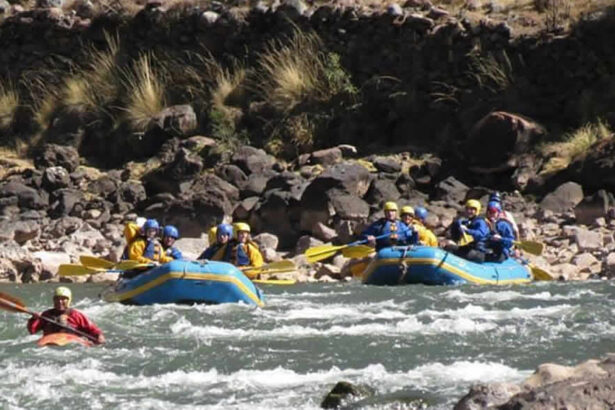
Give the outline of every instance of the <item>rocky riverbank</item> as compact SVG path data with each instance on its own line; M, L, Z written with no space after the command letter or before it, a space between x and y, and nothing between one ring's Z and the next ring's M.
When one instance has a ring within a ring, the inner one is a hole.
M425 205L429 211L428 224L441 239L467 198L479 198L485 203L491 190L479 186L469 187L452 176L442 176L441 159L433 157L418 163L407 153L384 156L357 157L355 147L345 145L306 154L291 163L279 160L254 147L242 146L225 162L220 161L215 169L203 173L203 148L216 142L204 137L192 137L184 140L172 139L153 161L161 165L141 180L135 178L131 166L106 172L80 165L77 151L70 146L47 145L31 167L5 165L5 177L0 185L2 245L0 249L1 277L3 281L26 282L57 280L56 269L59 264L77 261L79 255L92 254L117 261L124 247L123 223L141 214L178 227L183 237L177 244L188 257L196 257L207 245L206 230L221 220L249 222L268 262L291 256L301 268L294 276L302 280L345 280L350 278L349 260L340 255L325 263L307 264L302 254L308 247L324 243L348 243L372 221L382 215L381 206L385 201L394 200L400 204ZM580 184L567 181L536 204L517 193L503 193L504 204L516 217L522 237L544 241L548 245L542 257L527 257L557 277L566 280L582 280L590 278L611 278L615 276L615 242L612 231L615 216L610 195L603 191L586 197Z
M492 189L504 191L505 206L517 216L523 238L543 240L548 246L543 256L531 261L563 279L612 278L615 274L613 150L614 119L609 90L615 83L614 12L605 5L588 8L563 25L549 26L541 20L561 11L552 5L526 10L495 8L475 1L458 8L418 0L371 9L361 4L307 5L301 1L237 7L214 3L148 1L129 13L98 9L88 2L43 2L33 9L0 4L0 124L0 142L4 147L0 177L0 280L20 282L55 279L56 266L90 253L117 261L123 247L122 224L139 214L178 226L183 237L179 244L188 256L196 256L207 244L204 232L221 221L249 221L268 261L292 256L300 267L300 280L344 280L349 277L347 260L341 257L309 267L300 254L317 243L347 243L379 214L383 201L427 206L431 226L441 238L467 197L485 199Z

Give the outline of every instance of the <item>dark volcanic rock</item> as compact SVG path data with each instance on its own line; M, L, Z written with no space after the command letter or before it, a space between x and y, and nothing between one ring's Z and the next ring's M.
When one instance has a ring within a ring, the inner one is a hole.
M34 163L36 167L40 169L55 166L63 166L69 173L74 171L79 164L79 155L77 151L74 147L51 144L47 144L43 148L41 153L35 158Z
M470 164L482 167L497 167L507 162L513 155L527 152L530 146L537 138L545 133L544 129L536 123L514 114L499 111L490 113L479 121L471 130L465 145L467 148L465 154Z
M248 176L252 173L261 173L266 170L271 168L275 162L275 158L269 155L265 151L249 146L242 146L234 153L231 159L232 163L241 168Z
M197 128L197 118L192 106L185 104L187 105L178 105L165 108L153 118L148 126L148 132L162 131L172 136L187 136ZM148 137L146 132L145 138Z
M583 190L581 186L574 182L566 182L558 187L556 190L546 195L540 203L540 207L555 212L565 212L573 208L583 200Z

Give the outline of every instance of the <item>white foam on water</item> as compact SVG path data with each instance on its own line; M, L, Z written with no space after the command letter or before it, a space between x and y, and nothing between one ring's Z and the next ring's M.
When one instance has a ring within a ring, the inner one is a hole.
M348 306L350 305L329 305L325 306L300 306L296 308L291 308L283 312L276 312L269 315L277 320L286 321L310 319L308 320L320 319L341 321L345 322L363 320L388 319L398 319L407 317L407 313L404 313L399 310L395 310L378 308L374 309L372 306L360 305Z
M544 291L532 294L523 293L518 291L508 290L495 291L491 290L477 293L467 293L459 289L455 289L443 293L442 296L448 299L457 300L461 302L467 302L471 301L491 304L501 302L517 300L542 300L547 301L576 300L584 298L596 296L596 293L591 290L586 289L573 291L568 294L553 294L548 291Z
M572 312L576 307L566 304L542 307L541 306L530 308L521 308L515 307L511 309L503 310L489 310L479 305L469 304L459 309L448 309L441 311L437 311L429 309L421 311L418 315L419 318L425 317L435 319L443 317L487 320L496 321L500 320L519 319L519 318L526 319L534 317L560 317L566 313Z

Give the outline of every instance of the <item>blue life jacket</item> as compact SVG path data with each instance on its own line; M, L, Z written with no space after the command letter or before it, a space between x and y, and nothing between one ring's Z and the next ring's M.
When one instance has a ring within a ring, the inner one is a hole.
M367 236L375 236L375 237L391 233L391 236L376 240L376 250L380 250L382 248L397 245L410 245L418 243L418 233L411 227L409 227L399 220L391 221L385 218L381 218L368 227L361 235L361 239L367 239Z
M493 251L496 256L503 254L508 258L512 248L515 237L514 228L511 222L505 219L497 219L493 225L490 221L488 221L490 228L490 234L493 235L497 234L501 236L501 241L488 240L488 247Z
M181 252L178 248L174 247L170 247L165 250L165 254L168 256L171 256L173 259L178 260L182 259L183 256Z
M487 241L490 235L490 228L484 218L477 216L471 219L459 219L453 226L453 236L457 241L462 235L461 224L467 227L466 233L471 236L474 240L467 246L471 246L475 249L483 252L487 252Z
M238 243L235 248L234 254L235 254L234 260L235 258L234 264L237 266L246 266L251 264L251 262L249 256L247 252L247 245L239 243Z

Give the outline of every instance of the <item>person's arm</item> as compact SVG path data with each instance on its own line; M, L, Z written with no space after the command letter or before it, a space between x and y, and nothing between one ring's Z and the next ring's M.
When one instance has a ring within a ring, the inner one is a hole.
M147 258L143 256L146 248L146 242L141 239L137 240L130 244L128 251L128 255L130 260L134 260L143 263L154 263L154 260Z
M260 251L256 245L252 243L251 243L247 246L249 254L250 264L250 265L257 268L263 266L264 262L263 257Z
M27 323L27 328L30 334L34 334L41 330L43 326L43 319L40 318L40 314L36 314L36 315L31 316Z
M477 219L471 226L471 228L466 229L466 233L472 236L476 242L484 239L489 236L489 228L486 222L481 219Z
M170 248L171 252L170 255L173 259L178 260L182 259L183 257L182 253L181 252L178 248L174 247Z
M99 328L86 316L82 313L74 309L71 309L70 316L71 321L74 323L76 330L81 331L90 335L97 340L97 343L101 344L105 342L104 336Z
M498 226L498 232L501 238L502 245L507 249L512 248L515 236L514 231L511 224L507 222L500 222Z

